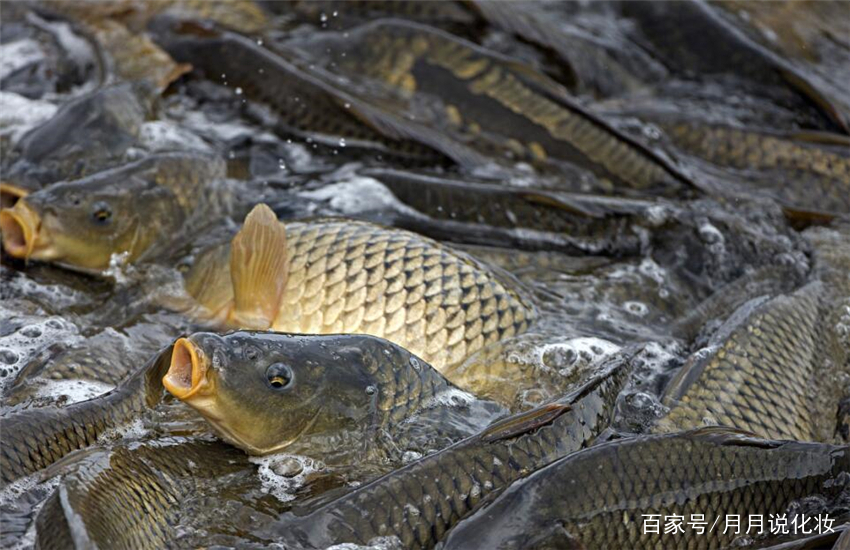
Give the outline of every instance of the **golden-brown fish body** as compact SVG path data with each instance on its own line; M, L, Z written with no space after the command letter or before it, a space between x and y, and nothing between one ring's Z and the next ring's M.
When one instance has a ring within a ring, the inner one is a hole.
M525 331L535 316L535 309L514 279L504 272L486 266L466 254L414 233L353 220L327 219L280 224L268 210L268 223L280 226L273 229L286 234L277 241L264 241L262 236L241 240L240 249L250 248L253 260L264 256L279 263L276 275L259 284L233 276L245 270L241 260L234 260L231 244L212 249L199 258L187 277L187 290L206 310L204 314L242 328L270 328L277 331L318 334L357 333L382 337L403 347L440 370L459 363L485 347ZM240 311L250 306L239 306L240 293L255 294L261 314L239 318ZM254 210L236 240L251 234Z
M0 487L46 468L72 452L96 444L99 438L109 431L121 428L137 419L144 410L157 404L164 393L161 380L169 365L171 353L170 346L151 359L112 391L92 399L65 406L35 407L0 417L0 430L3 434L3 444L0 450Z

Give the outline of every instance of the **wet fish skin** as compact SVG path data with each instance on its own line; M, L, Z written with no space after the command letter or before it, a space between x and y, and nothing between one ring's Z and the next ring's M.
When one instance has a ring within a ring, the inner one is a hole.
M587 178L588 172L601 180L600 187L619 190L652 189L674 194L687 193L689 184L673 167L651 151L626 137L578 105L562 87L522 63L496 55L473 44L432 28L404 21L380 20L345 33L305 45L303 49L328 50L327 63L350 78L371 78L385 85L399 96L395 102L375 98L382 110L395 116L397 125L403 125L410 134L424 140L424 128L440 133L438 139L426 141L429 145L456 159L455 149L472 149L492 163L494 159L508 158L575 172L578 165L583 172L570 175ZM409 99L414 94L433 97L445 113L434 107L415 113L416 123L399 111L414 109Z
M627 353L610 362L595 376L564 398L498 422L482 433L405 466L305 515L288 513L262 531L266 540L290 544L296 548L321 548L344 542L363 544L377 536L397 536L405 548L431 548L456 524L475 510L487 497L499 493L512 482L561 457L588 445L608 424L616 398L629 371Z
M759 440L733 430L712 427L676 434L612 441L563 458L515 484L458 527L446 539L443 549L482 547L504 550L523 548L620 548L649 549L672 543L672 535L664 534L664 517L675 514L691 519L691 514L703 514L709 523L702 535L689 528L675 536L676 548L699 549L726 548L736 536L734 530L708 529L713 519L731 514L784 514L792 501L816 495L834 496L848 489L842 479L850 469L850 448L819 444ZM662 534L642 534L643 514L661 514Z
M205 72L216 81L224 73L228 85L241 88L246 98L268 105L280 119L276 130L283 135L307 138L318 144L339 148L341 137L345 140L346 148L361 148L374 151L379 156L390 156L412 163L445 164L445 158L413 140L395 136L388 136L365 123L358 117L358 101L295 63L294 55L281 48L273 52L238 34L210 28L199 23L168 16L154 17L148 28L157 43L178 61L190 63L195 69Z
M484 265L465 253L410 232L347 219L317 219L285 223L286 282L277 311L269 326L274 331L313 334L360 333L384 338L408 350L440 371L461 362L482 348L526 331L536 316L536 310L519 283L506 273ZM187 275L186 288L209 313L215 314L234 302L229 245L222 245L201 255ZM267 254L278 255L283 251L271 250Z
M198 546L184 541L188 536L178 537L172 522L179 520L199 523L209 536L228 533L227 520L236 516L254 519L251 515L241 516L242 492L260 491L255 468L241 451L220 442L168 438L131 447L123 445L110 449L99 449L75 462L74 468L64 476L62 484L46 502L36 518L36 547L42 550L67 549L73 540L70 525L74 525L79 547L88 545L103 548L131 549ZM271 497L265 496L258 500L264 504ZM217 483L226 478L227 484Z
M824 215L844 215L850 211L850 138L837 134L818 132L781 133L683 121L663 121L659 124L678 147L689 153L725 167L746 171L750 184L745 184L743 191L774 196L788 210ZM740 191L736 186L731 192Z
M618 4L623 15L633 20L641 35L636 41L655 54L671 69L682 74L710 74L727 73L746 80L761 94L766 94L772 101L788 104L798 111L810 113L817 128L845 133L849 130L847 117L834 102L803 74L786 61L755 42L721 16L717 9L702 1L676 2L663 3L627 1Z
M397 433L401 422L428 404L436 395L453 387L432 367L402 348L379 338L348 334L322 336L239 331L220 336L213 333L196 333L175 343L171 367L162 382L168 390L203 415L225 440L252 454L267 454L283 450L321 457L327 463L331 456L373 453L378 432Z
M525 249L560 250L571 254L592 253L608 253L620 256L637 253L638 238L627 231L638 216L659 202L609 198L602 196L513 189L500 184L464 181L391 169L375 168L363 170L361 174L378 179L401 201L436 221L432 223L417 217L405 216L401 212L392 225L430 234L435 238L477 244ZM516 228L528 228L535 231L521 232Z
M56 182L77 179L121 163L128 148L136 142L142 123L151 115L155 97L153 88L144 83L126 83L103 88L64 104L51 119L27 133L10 153L10 163L3 176L3 185L12 186L24 192L32 192Z
M228 211L230 197L212 188L211 184L225 177L226 171L224 161L215 157L193 153L165 153L151 156L121 167L96 173L79 180L61 182L19 200L13 208L3 209L0 213L6 251L14 257L54 262L73 269L95 271L107 269L113 254L127 253L124 261L135 262L178 240L178 234L190 225Z
M114 390L96 398L62 407L34 408L0 417L0 430L3 434L4 443L0 449L0 480L4 486L11 482L44 469L76 450L93 445L99 437L109 430L121 427L136 419L141 412L159 402L162 394L161 378L168 366L170 346L154 357Z
M715 334L705 350L693 354L665 390L661 401L672 410L652 428L659 433L695 428L709 424L719 424L749 431L760 437L814 441L831 441L836 428L835 420L842 389L837 377L850 371L848 346L840 341L837 328L843 303L850 299L850 279L846 270L850 262L850 249L847 245L847 228L842 231L820 229L803 235L813 244L815 265L809 282L794 291L774 296L766 295L751 300L736 311Z

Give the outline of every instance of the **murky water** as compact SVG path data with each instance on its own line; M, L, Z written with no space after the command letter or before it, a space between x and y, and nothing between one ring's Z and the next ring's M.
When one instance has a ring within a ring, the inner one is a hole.
M34 191L56 172L69 180L168 151L216 155L227 161L227 178L208 191L234 199L227 214L173 236L155 257L129 265L117 254L108 268L85 273L4 253L0 274L0 414L7 418L31 409L62 407L104 395L182 334L213 327L180 313L184 275L204 248L231 238L252 206L265 201L283 221L328 216L355 218L418 232L468 253L507 278L529 297L537 316L527 332L472 357L450 374L463 388L442 394L410 420L404 440L384 442L395 451L379 459L330 465L325 457L282 454L253 458L218 440L202 417L168 394L162 403L44 471L14 482L0 492L0 531L3 548L62 547L59 538L69 536L80 546L140 547L268 544L262 528L290 509L310 509L486 428L506 413L523 411L574 390L621 354L633 353L630 375L617 401L609 436L640 436L671 409L662 392L683 365L719 349L724 321L822 276L806 229L814 225L837 231L850 210L850 143L846 134L850 101L849 14L845 3L721 3L708 7L716 20L705 40L691 40L704 16L667 5L540 2L514 16L491 5L297 2L183 4L106 3L86 14L83 2L3 5L0 44L0 143L3 150L3 181ZM25 140L69 104L121 82L154 81L151 108L104 138L75 118L56 127L81 148L43 152ZM840 350L824 373L847 397L848 289L837 283L837 310L826 313ZM143 61L156 52L188 65L164 78ZM129 480L158 495L149 516ZM491 369L499 360L521 376L496 380ZM112 24L135 38L122 42L105 30ZM394 548L398 539L371 540L369 548ZM137 44L145 30L162 49ZM731 31L737 38L717 45ZM62 515L68 527L52 525Z

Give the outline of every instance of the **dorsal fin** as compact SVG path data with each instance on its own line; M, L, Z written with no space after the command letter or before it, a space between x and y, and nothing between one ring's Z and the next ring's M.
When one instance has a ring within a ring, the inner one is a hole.
M760 438L755 434L749 431L739 429L725 426L708 426L696 429L689 432L688 436L692 438L703 439L725 446L746 446L762 448L774 448L784 444L780 441L768 440Z
M495 423L482 433L482 439L486 442L492 442L500 440L509 439L536 429L551 422L572 408L570 405L554 403L541 406L521 414L511 416Z
M258 204L248 215L242 228L233 239L231 245L230 266L234 297L234 307L229 318L230 323L240 328L265 329L271 326L277 314L288 275L288 268L286 260L286 231L270 208L264 204Z

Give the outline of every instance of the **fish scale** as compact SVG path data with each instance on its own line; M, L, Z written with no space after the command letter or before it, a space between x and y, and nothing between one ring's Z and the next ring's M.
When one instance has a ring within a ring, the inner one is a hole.
M612 441L560 459L514 485L452 532L443 544L446 549L476 547L504 550L530 547L604 549L610 548L653 549L670 545L687 550L727 549L737 536L734 529L724 529L723 520L729 515L742 515L741 525L746 530L747 515L759 515L766 519L772 514L784 514L793 501L815 495L835 497L847 488L840 480L850 468L850 448L819 444L756 440L729 429L712 427L682 433ZM665 518L675 515L683 516L684 533L664 534ZM660 534L644 533L644 514L659 514ZM684 524L695 514L702 514L707 523L703 535ZM710 530L716 518L721 518L720 524Z
M815 399L812 385L824 360L823 347L817 336L823 330L819 312L824 291L822 282L813 282L790 295L775 297L757 306L743 322L733 328L716 352L705 358L692 358L666 391L663 401L672 411L657 423L656 431L666 432L712 424L731 426L750 431L762 437L782 439L811 440L820 439L814 411L828 412L819 399Z
M271 326L276 331L315 334L356 333L382 337L404 347L440 371L461 363L483 348L526 331L537 315L534 306L523 294L519 283L508 274L483 265L470 256L415 233L352 220L323 219L306 222L286 223L288 274L278 313ZM187 290L210 311L217 311L232 297L228 246L208 250L187 278Z
M711 124L669 120L663 120L656 122L671 138L676 146L691 154L718 165L746 171L749 175L763 173L762 177L749 177L750 184L745 186L745 191L752 185L755 189L772 194L786 207L821 213L847 213L850 209L850 140L845 136L820 132L777 133L764 130L756 131Z
M142 411L158 402L162 392L162 386L159 380L167 366L162 359L171 353L161 352L114 390L98 398L69 405L28 409L0 418L0 431L3 435L3 444L0 448L0 485L4 486L17 479L48 467L73 451L93 445L107 431L125 426L139 416Z
M262 530L267 539L301 548L322 548L343 542L365 543L378 536L397 536L405 548L431 548L457 523L472 512L485 497L503 490L507 485L558 458L585 446L607 426L615 400L628 373L628 354L614 360L595 377L570 394L550 405L506 419L481 433L397 470L303 516L285 514L273 525ZM558 411L548 417L554 406Z

